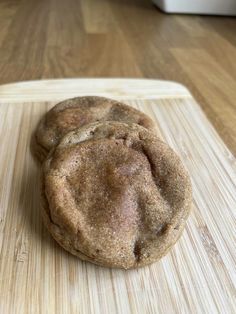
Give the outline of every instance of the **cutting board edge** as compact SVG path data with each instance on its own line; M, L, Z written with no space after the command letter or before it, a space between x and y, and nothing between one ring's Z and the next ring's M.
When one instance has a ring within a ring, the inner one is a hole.
M36 101L55 100L55 97L59 99L78 96L87 94L90 95L95 95L107 96L111 94L115 97L122 98L126 97L147 99L154 98L174 98L178 97L179 98L192 97L192 96L188 89L183 85L177 82L160 80L146 79L136 79L128 78L130 79L114 78L97 78L93 79L89 78L79 78L75 79L61 79L25 81L2 85L0 85L0 101L5 102L9 101L13 102L32 101Z

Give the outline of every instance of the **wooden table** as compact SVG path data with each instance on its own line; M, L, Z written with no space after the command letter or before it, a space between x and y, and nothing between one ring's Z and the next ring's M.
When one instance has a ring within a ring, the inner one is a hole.
M235 295L235 266L236 260L235 243L236 161L204 115L196 102L185 87L172 82L150 80L94 79L60 80L39 81L0 86L0 182L0 280L0 313L49 314L105 314L124 314L221 313L236 313ZM100 267L80 260L59 247L42 224L40 213L39 182L39 170L30 153L30 139L38 121L43 114L58 101L69 97L94 94L119 99L151 116L156 123L159 135L178 153L191 176L193 188L193 208L183 235L171 251L161 261L140 269L127 271Z
M27 0L22 1L6 0L0 2L0 84L26 80L50 78L103 77L127 77L163 79L177 81L186 85L198 101L208 117L232 152L236 155L236 22L236 18L171 15L165 15L152 5L151 0L82 0L78 1L70 0L49 0L45 1Z

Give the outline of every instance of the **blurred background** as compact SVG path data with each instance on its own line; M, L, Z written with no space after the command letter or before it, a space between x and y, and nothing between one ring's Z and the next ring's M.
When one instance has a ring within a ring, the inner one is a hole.
M164 13L150 0L0 0L0 84L26 80L32 80L50 78L99 77L119 77L148 78L172 80L182 83L187 86L201 105L205 112L232 152L236 155L236 37L235 0L213 0L204 2L215 5L217 10L226 10L231 16L215 16L172 14ZM199 7L187 7L186 1L178 0L184 5L179 9L174 5L179 1L165 0L154 0L159 7L169 12L176 12L184 9L188 12L192 11L203 13ZM207 13L213 8L208 6Z

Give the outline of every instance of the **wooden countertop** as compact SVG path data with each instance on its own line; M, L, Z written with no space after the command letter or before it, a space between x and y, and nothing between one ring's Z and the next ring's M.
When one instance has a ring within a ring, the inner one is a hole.
M166 15L160 12L152 5L150 0L129 0L125 1L111 0L96 0L66 1L58 0L38 1L34 0L16 1L8 1L0 2L0 84L26 80L46 78L101 77L124 77L151 78L173 80L186 85L195 97L231 151L236 155L236 18L170 15Z

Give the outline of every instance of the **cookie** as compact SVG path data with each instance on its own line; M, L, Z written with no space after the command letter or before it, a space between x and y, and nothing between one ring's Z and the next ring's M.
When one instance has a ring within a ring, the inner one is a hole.
M130 125L117 122L92 123L67 134L49 155L43 166L42 184L43 214L44 222L52 235L58 243L68 251L82 259L104 266L128 269L142 266L155 262L165 255L181 235L191 207L191 186L189 177L179 158L169 146L145 128L135 124Z
M63 101L52 108L42 119L39 124L35 133L33 149L33 152L40 161L44 160L51 148L52 148L58 143L60 139L70 131L92 122L112 120L128 123L136 123L148 129L155 130L155 123L145 114L131 107L120 102L102 97L92 96L87 96L85 97L79 97Z

